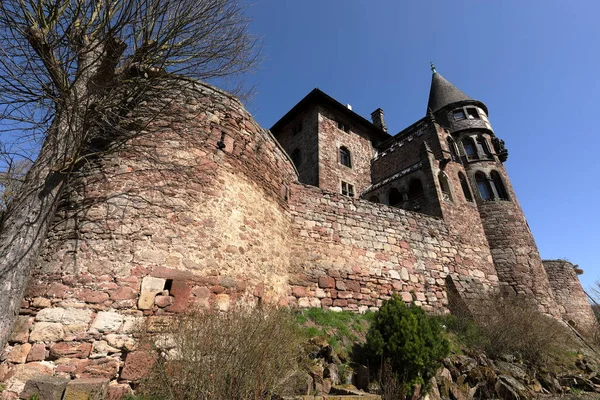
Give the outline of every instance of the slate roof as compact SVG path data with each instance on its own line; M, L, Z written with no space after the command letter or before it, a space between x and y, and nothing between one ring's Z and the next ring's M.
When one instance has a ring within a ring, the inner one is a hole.
M460 90L438 73L434 72L432 76L432 80L429 97L428 106L428 110L430 109L435 112L450 104L468 100L472 101L474 100Z

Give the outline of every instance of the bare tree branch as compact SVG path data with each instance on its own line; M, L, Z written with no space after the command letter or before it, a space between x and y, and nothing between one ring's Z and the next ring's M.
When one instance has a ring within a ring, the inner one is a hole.
M0 142L4 144L5 161L0 163L6 200L0 222L0 297L9 301L0 302L0 348L4 345L13 319L17 312L26 281L55 212L60 194L71 173L85 157L105 150L107 143L114 139L116 133L130 128L119 128L120 121L151 89L155 95L162 79L175 75L204 80L236 76L254 69L258 61L258 42L248 33L248 21L245 17L239 0L1 0L0 5ZM24 160L36 158L33 163Z

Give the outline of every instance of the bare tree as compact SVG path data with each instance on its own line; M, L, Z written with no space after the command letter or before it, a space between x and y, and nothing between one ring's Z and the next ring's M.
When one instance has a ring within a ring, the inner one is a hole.
M236 76L255 67L257 60L257 43L250 34L239 0L1 0L0 5L0 129L17 143L19 148L37 152L37 157L8 203L0 222L0 349L4 346L20 305L27 280L57 207L58 199L71 173L89 153L90 144L108 135L106 125L118 125L118 119L150 89L154 92L163 78L177 76L203 80Z

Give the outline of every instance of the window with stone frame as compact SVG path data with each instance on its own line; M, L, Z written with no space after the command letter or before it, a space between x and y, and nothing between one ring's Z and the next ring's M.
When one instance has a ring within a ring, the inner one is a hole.
M486 158L491 158L492 156L491 152L488 145L487 141L483 136L479 135L477 138L476 143L479 154L483 155Z
M487 201L494 200L494 194L489 181L485 174L482 172L477 172L475 175L477 186L482 200Z
M341 121L337 121L337 125L338 129L339 129L347 133L350 131L349 125Z
M345 196L354 197L354 187L352 184L342 181L341 184L341 193Z
M451 159L454 161L456 161L458 160L458 156L456 144L452 137L450 136L449 135L446 139L449 150L451 155Z
M473 199L469 185L465 176L462 172L459 172L458 175L461 186L465 199L469 202L473 202Z
M467 118L470 119L480 119L479 113L478 112L476 108L472 107L468 107L467 109L466 107L467 114Z
M478 159L479 158L477 150L475 143L471 137L467 137L462 140L462 142L465 152L465 154L468 160Z
M443 172L438 173L438 178L442 194L445 200L453 201L453 199L450 187L450 183L445 173Z
M498 194L499 199L504 200L510 200L509 196L502 179L500 175L497 171L493 171L489 174L496 190L497 196Z
M466 117L465 113L463 109L458 109L460 110L456 110L453 112L454 120L461 120L466 119Z
M344 146L341 146L339 150L339 159L341 164L345 166L350 168L352 167L351 154L348 148Z

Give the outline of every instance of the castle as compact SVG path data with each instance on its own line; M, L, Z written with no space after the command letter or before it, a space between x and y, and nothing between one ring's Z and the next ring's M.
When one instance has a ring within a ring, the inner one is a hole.
M360 312L376 308L393 293L430 311L444 311L458 304L470 307L496 290L533 300L541 310L585 330L594 325L594 318L573 266L568 261L542 261L503 165L508 153L491 127L486 104L470 98L434 70L425 117L393 136L388 133L381 108L374 111L370 122L316 88L268 130L261 128L235 98L207 84L186 82L144 105L144 110L164 109L160 119L148 119L143 131L101 155L96 155L72 176L30 282L0 368L0 381L6 381L6 393L21 393L29 376L42 373L70 378L101 378L110 381L111 394L125 393L146 371L151 360L136 345L132 335L138 323L145 322L150 331L176 313L195 307L215 307L225 311L234 304L266 302L295 307L319 307ZM148 118L144 113L130 118Z

